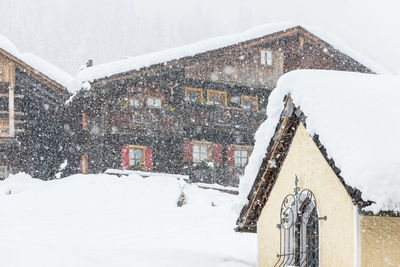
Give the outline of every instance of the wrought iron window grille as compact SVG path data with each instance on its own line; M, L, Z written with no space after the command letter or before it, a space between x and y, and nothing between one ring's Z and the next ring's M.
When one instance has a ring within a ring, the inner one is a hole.
M300 190L297 177L296 175L295 182L294 194L288 194L284 199L281 206L280 215L280 224L277 224L277 227L280 231L280 250L277 255L278 259L275 266L319 267L319 220L327 220L327 216L318 217L318 211L315 196L311 190L307 189Z

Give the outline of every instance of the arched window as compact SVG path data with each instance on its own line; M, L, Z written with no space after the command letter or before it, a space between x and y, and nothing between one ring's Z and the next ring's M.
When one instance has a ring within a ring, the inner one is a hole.
M295 193L287 195L284 200L281 207L281 223L277 225L280 230L281 245L280 252L278 255L278 260L275 266L317 267L319 266L319 220L315 196L310 190L306 189L300 191L297 185L297 178L296 180Z

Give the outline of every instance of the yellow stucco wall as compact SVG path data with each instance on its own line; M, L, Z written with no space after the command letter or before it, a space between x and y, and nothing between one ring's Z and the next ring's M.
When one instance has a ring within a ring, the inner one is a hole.
M264 208L258 221L258 267L274 266L279 252L280 242L279 243L280 231L276 226L280 221L280 208L283 200L286 195L293 192L295 177L296 174L299 179L299 185L300 189L310 189L315 195L318 207L318 217L327 216L327 221L320 221L320 260L321 266L353 266L354 262L354 255L357 255L354 245L355 235L355 208L347 192L322 155L303 125L300 125L297 130L294 139L269 198Z
M398 217L363 216L360 218L361 252L361 266L376 267L387 266L391 266L400 267L400 218Z

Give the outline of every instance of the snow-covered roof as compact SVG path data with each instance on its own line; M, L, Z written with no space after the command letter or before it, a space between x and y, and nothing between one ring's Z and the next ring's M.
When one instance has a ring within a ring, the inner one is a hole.
M300 108L306 116L306 128L310 135L318 134L320 142L327 149L328 157L334 159L336 165L341 171L341 175L347 184L360 190L363 200L370 200L376 202L365 209L375 212L382 210L389 210L400 211L400 160L398 156L400 149L400 126L398 122L400 117L400 77L388 75L378 75L331 71L299 70L283 75L280 79L276 88L270 95L267 110L268 119L260 126L255 136L255 147L240 183L240 193L242 204L247 203L247 196L253 184L264 157L270 141L274 134L284 106L283 98L289 93L295 106Z
M0 34L0 49L1 49L22 61L33 68L46 76L50 79L56 82L66 88L70 87L73 81L73 77L71 75L52 64L37 56L33 54L29 53L24 53L20 52L16 46L8 39Z
M205 40L188 45L134 57L119 60L97 65L81 70L77 75L75 79L75 90L78 89L80 84L87 81L91 82L95 80L121 73L136 70L156 64L163 63L174 60L229 46L257 38L261 38L274 33L291 29L300 25L292 22L284 22L282 23L276 23L261 25L250 29L242 33L235 34L218 37ZM320 29L313 27L302 25L300 26L331 45L336 49L356 60L376 73L388 73L384 68L378 65L366 57L357 52L334 36Z

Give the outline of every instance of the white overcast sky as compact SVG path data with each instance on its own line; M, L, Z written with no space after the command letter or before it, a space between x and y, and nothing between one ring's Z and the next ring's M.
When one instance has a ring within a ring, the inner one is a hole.
M0 0L0 33L8 38L23 52L31 52L59 66L73 75L90 58L97 64L122 58L126 56L133 56L186 44L216 36L240 32L257 25L271 22L288 21L302 23L321 28L335 35L352 47L394 73L400 74L400 39L399 35L400 23L400 1L396 0L274 0L169 0L5 0Z

